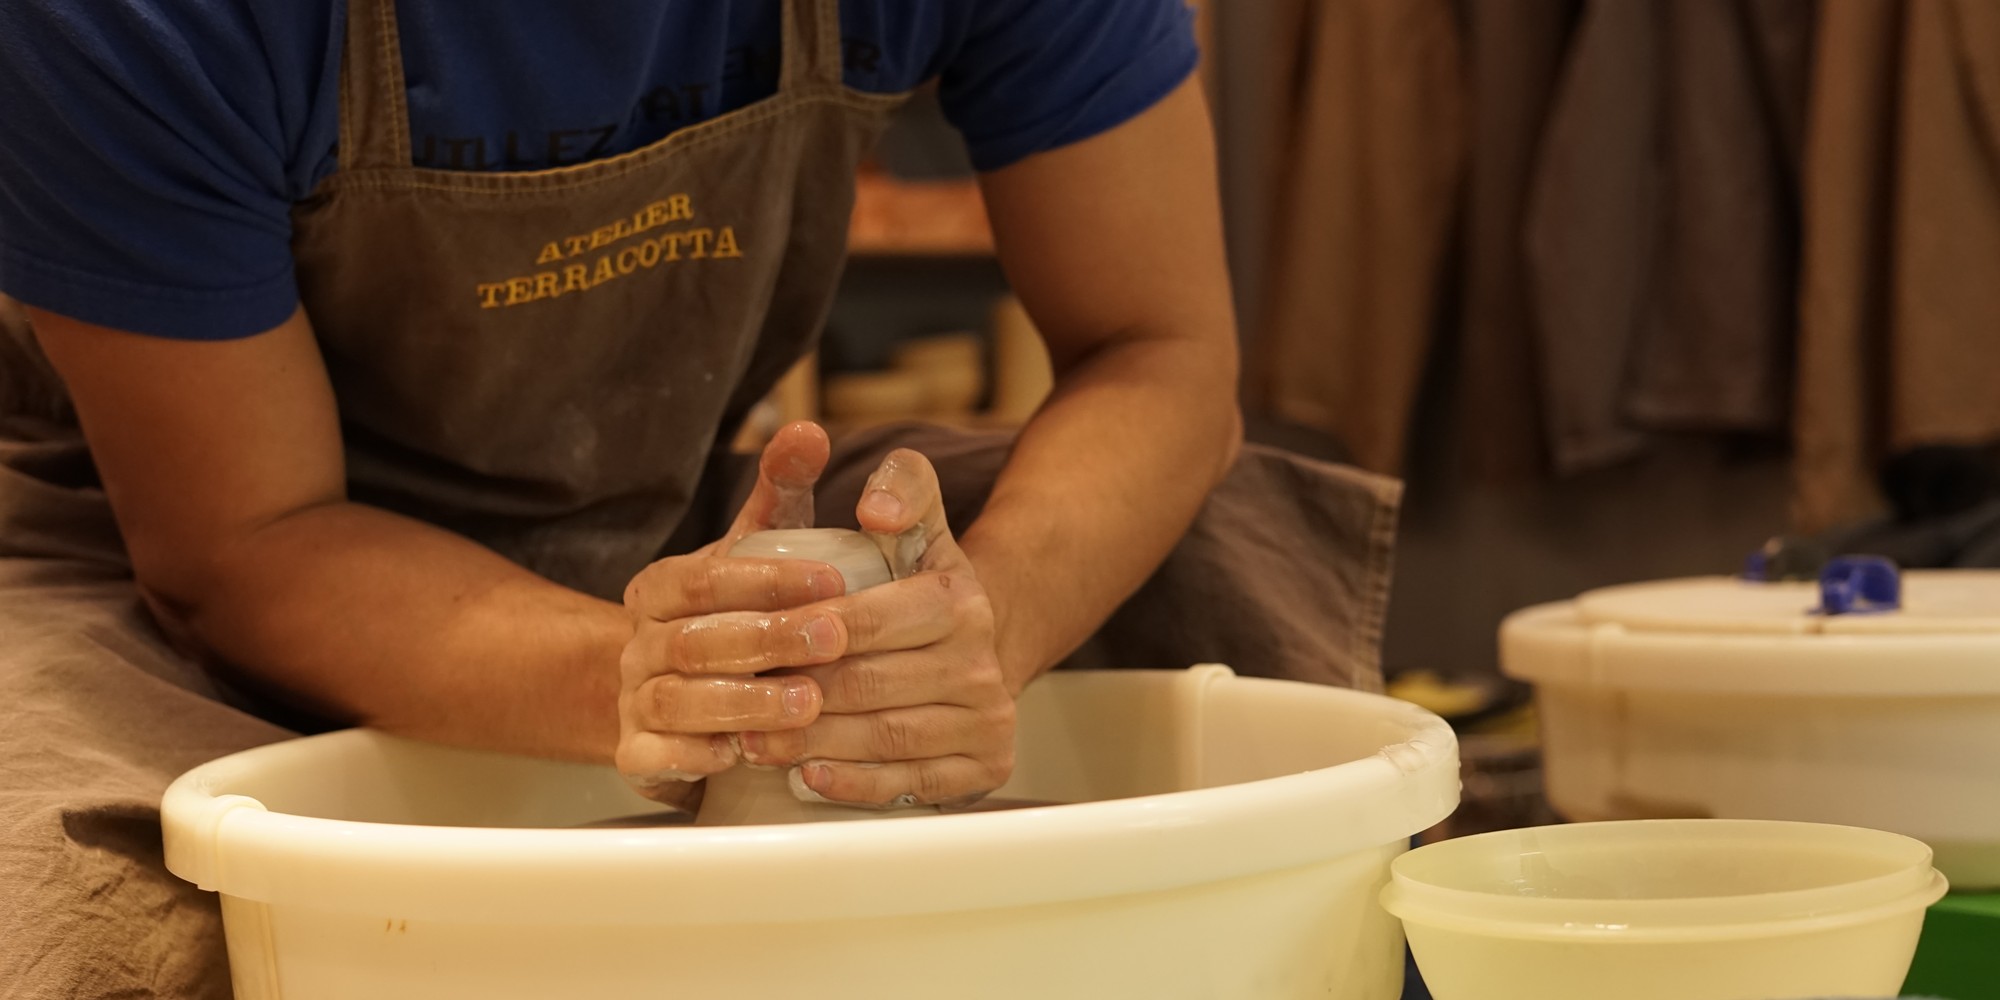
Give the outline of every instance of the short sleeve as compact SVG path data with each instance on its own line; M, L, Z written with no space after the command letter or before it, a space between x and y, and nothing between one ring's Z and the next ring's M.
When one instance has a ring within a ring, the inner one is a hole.
M91 323L173 339L224 339L245 336L279 325L297 304L290 252L290 209L314 181L316 144L330 148L337 133L332 47L327 44L331 3L258 4L212 0L13 0L0 7L0 290L31 305Z
M940 97L946 115L963 135L976 168L991 171L1038 153L1086 139L1116 127L1156 104L1190 75L1199 59L1191 12L1182 0L977 0L967 34L940 74Z

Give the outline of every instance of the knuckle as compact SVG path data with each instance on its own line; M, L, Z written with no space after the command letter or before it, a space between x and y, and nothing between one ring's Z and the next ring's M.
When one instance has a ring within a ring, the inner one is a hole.
M985 784L984 791L990 791L1004 786L1011 778L1016 763L1013 749L1010 743L1003 753L999 754L985 762L984 772Z
M768 606L781 606L781 598L786 588L788 566L766 562L740 562L729 571L742 574L741 585L743 593L760 595L764 604ZM718 563L715 570L719 573L725 568ZM797 569L788 569L794 575L800 575Z
M756 763L788 766L799 763L809 755L805 734L799 730L775 730L762 733L763 748L757 757Z
M950 788L946 778L941 769L933 766L920 766L913 769L913 783L915 787L911 789L919 801L925 803L934 803L942 801L954 794L955 790Z
M842 705L867 706L879 703L883 685L879 669L864 661L853 661L841 668L833 679L835 690Z
M652 674L653 660L648 648L641 640L648 630L641 628L622 650L619 659L619 668L622 688L629 688L641 682Z
M952 589L954 618L962 625L990 632L994 624L994 614L990 600L979 587L957 587Z
M980 714L987 729L1007 734L1010 743L1017 724L1017 709L1012 699L1001 699L984 708Z
M965 671L966 679L981 688L990 688L999 687L1005 679L997 655L989 650L984 650L972 658Z
M957 674L960 690L973 698L979 699L978 704L993 709L1004 709L1010 714L1013 710L1012 698L1006 694L1005 675L996 656L989 651L975 655L965 662Z
M681 783L693 777L711 773L728 766L728 762L716 759L713 754L703 754L697 745L690 745L678 739L647 733L636 733L622 737L614 753L614 764L620 774L643 784Z
M663 662L659 664L660 668L666 670L680 669L695 661L698 654L700 639L683 624L678 623L669 627L663 642Z
M664 769L663 763L642 753L629 741L622 741L617 749L615 756L615 765L621 775L636 777L650 775Z
M893 761L915 758L915 749L919 741L918 729L908 718L898 715L883 715L878 718L875 733L876 751L883 759Z
M679 574L679 595L686 608L706 608L712 606L720 587L720 580L724 567L720 560L700 560L690 571Z
M627 739L620 742L615 754L615 765L622 775L641 776L656 774L665 770L673 769L678 762L666 759L656 753L650 753L633 740Z
M761 662L771 666L790 665L803 659L809 651L803 623L792 617L780 615L753 629L755 654Z
M848 636L849 647L856 649L869 649L883 630L883 615L872 601L855 601L850 604L841 616Z
M644 720L658 726L670 726L679 721L680 715L686 707L687 693L683 679L677 676L667 675L647 680L641 704L645 706Z

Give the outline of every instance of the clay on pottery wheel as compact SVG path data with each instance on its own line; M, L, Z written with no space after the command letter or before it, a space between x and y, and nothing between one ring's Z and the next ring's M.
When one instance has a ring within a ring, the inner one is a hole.
M851 820L938 814L938 808L927 806L885 810L802 800L793 790L807 791L793 776L798 769L764 769L741 764L708 778L695 823L699 825L754 825ZM878 543L862 533L843 529L777 529L749 535L730 549L730 556L808 560L830 564L842 574L849 594L891 581L892 573Z

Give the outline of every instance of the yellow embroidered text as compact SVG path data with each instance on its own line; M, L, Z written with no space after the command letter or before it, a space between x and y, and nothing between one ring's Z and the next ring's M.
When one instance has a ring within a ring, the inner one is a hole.
M666 263L688 260L741 258L743 254L732 226L710 227L703 226L671 231L598 254L594 258L495 282L480 283L476 287L481 309L511 307L589 290L622 277ZM546 244L537 259L538 265L569 259L655 229L668 222L692 218L687 196L681 195L653 204L630 217L585 234Z
M571 236L545 245L536 259L536 264L547 264L604 247L671 222L691 220L693 216L690 195L676 194L667 199L651 203L631 215L595 229L588 233Z

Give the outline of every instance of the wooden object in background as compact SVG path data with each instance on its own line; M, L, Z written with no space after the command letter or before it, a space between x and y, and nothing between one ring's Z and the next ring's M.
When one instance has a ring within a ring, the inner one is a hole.
M1026 422L1037 410L1053 388L1053 370L1046 346L1018 297L1006 296L992 310L993 388L987 419L995 425L1017 426Z
M919 373L923 376L926 390L922 416L931 417L972 415L985 387L985 350L981 339L974 333L952 333L906 341L895 350L892 363L895 370Z
M972 333L953 333L907 341L896 350L890 371L829 375L825 388L827 418L844 431L895 420L916 419L954 426L964 426L979 422L974 411L985 384L985 359L982 341Z
M994 252L994 243L978 184L971 178L946 181L906 181L877 170L866 170L857 179L855 208L850 223L849 252L866 255L919 255L964 256L988 255Z
M818 353L813 351L799 360L757 406L750 411L732 443L732 449L741 452L758 452L782 426L798 420L819 420L821 416L819 398L820 383Z
M753 413L733 444L738 451L756 451L784 424L801 419L819 420L838 433L901 420L919 420L949 426L1011 429L1020 427L1036 412L1053 387L1052 362L1038 332L1018 299L1007 295L994 306L991 315L992 333L986 341L971 332L956 332L911 340L898 347L888 371L840 373L821 378L816 354L800 361ZM990 404L984 411L975 410L991 381Z
M820 412L819 389L819 357L816 351L808 354L795 364L780 381L773 391L773 397L778 407L782 424L800 420L816 419Z
M825 381L825 414L829 421L848 428L901 419L914 418L922 414L928 392L922 373L897 370L878 372L848 372L829 376Z

